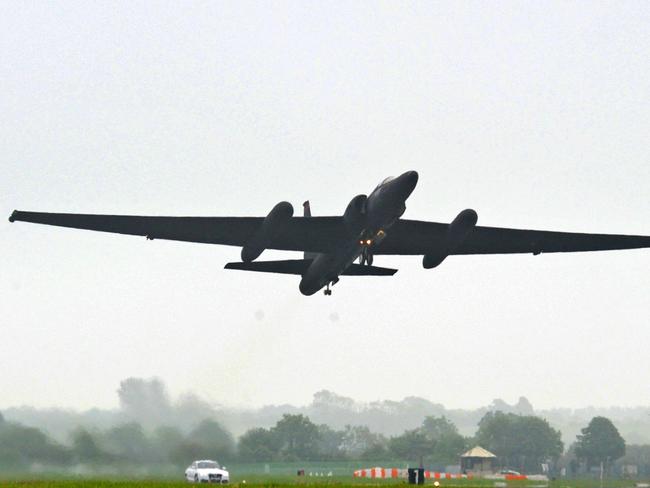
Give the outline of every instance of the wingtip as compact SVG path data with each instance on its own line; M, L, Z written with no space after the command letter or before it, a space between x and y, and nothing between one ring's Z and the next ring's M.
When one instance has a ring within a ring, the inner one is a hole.
M12 223L15 221L18 211L16 210L14 210L10 216L8 220Z

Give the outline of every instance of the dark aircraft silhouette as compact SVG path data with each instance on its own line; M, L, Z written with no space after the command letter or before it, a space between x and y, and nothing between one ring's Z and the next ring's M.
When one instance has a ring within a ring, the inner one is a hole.
M450 224L400 219L406 208L405 203L418 182L418 172L410 171L397 177L385 179L369 196L359 195L351 200L342 216L312 217L308 202L304 202L304 217L293 217L293 206L287 202L279 202L266 217L175 217L72 214L14 211L8 220L29 222L83 229L145 236L149 239L163 239L238 246L242 247L241 262L226 263L226 269L301 275L299 289L303 295L312 295L325 286L325 295L331 295L330 286L338 282L340 276L391 276L398 270L372 266L374 255L423 255L423 268L436 268L448 255L530 253L536 255L543 253L629 249L650 247L650 236L637 236L539 231L476 226L478 215L473 209L463 210ZM265 249L304 251L303 259L272 261L255 261Z

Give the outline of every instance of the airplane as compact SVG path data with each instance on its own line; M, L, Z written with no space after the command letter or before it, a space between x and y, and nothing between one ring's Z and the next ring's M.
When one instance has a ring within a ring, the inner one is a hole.
M227 245L241 247L241 262L231 262L224 265L227 269L296 275L300 276L299 290L304 295L312 295L324 288L325 295L332 295L331 287L343 276L393 276L398 270L373 265L373 257L377 255L421 255L424 269L435 268L451 255L533 253L531 254L645 248L650 247L650 236L570 233L477 226L478 215L472 208L461 211L450 224L402 219L408 198L416 187L419 177L417 171L407 171L399 176L386 178L368 195L357 195L351 200L342 216L312 216L309 201L304 202L303 217L293 216L293 206L285 201L279 203L264 217L180 217L46 213L15 210L9 218L9 222L20 221L98 231L145 236L148 240L161 239ZM303 259L255 261L266 249L303 251Z

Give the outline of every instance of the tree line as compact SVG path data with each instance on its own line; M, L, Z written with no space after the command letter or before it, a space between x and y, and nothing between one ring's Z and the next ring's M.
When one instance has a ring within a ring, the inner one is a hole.
M582 428L594 417L603 416L612 420L628 442L635 444L650 444L650 425L647 407L625 408L621 407L537 410L524 396L512 404L496 398L487 406L468 410L448 408L420 397L407 397L398 401L389 400L362 402L324 390L314 394L311 403L303 406L287 405L268 405L258 408L229 407L212 403L194 394L184 394L172 399L161 379L126 378L118 389L119 407L115 409L93 408L85 411L57 408L39 409L27 406L11 407L4 410L5 418L45 430L55 439L67 444L70 431L79 426L104 428L131 421L139 422L145 430L151 430L159 425L174 425L186 432L205 418L217 419L237 437L254 427L271 428L284 413L303 414L319 425L324 424L340 431L347 425L366 425L371 431L390 436L400 435L404 430L417 428L425 416L444 416L455 424L462 435L471 436L475 434L478 422L488 411L538 416L548 420L550 424L561 431L565 445L572 444Z
M372 463L416 464L421 462L430 469L444 470L446 466L458 464L460 454L477 444L497 454L500 466L531 473L540 471L542 464L568 469L569 474L589 471L590 467L599 466L611 473L616 461L626 454L625 442L611 422L603 417L595 417L581 432L565 453L560 432L539 416L488 411L480 421L475 435L470 437L461 435L454 423L444 416L426 416L419 427L403 431L400 435L389 437L372 431L366 426L347 425L342 429L334 429L324 424L316 425L304 414L285 414L270 428L251 428L236 440L230 432L213 419L205 419L188 431L172 426L160 426L147 430L139 422L128 422L102 430L78 428L72 431L66 444L55 442L39 429L7 421L0 415L0 467L24 469L35 463L52 466L101 465L140 466L172 465L181 467L198 458L215 458L223 463L242 462L358 461ZM650 472L650 446L634 446L632 451L636 456L631 460Z

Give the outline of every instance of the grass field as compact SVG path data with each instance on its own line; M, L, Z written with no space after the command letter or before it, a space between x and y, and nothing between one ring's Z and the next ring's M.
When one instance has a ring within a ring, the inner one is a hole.
M405 479L374 480L366 478L353 478L352 474L355 469L368 467L366 462L288 462L237 464L233 463L228 465L231 477L230 488L409 488ZM120 469L107 467L108 471L99 472L95 471L75 472L62 470L58 472L48 471L27 473L0 471L0 488L177 488L190 488L195 485L184 482L183 469L176 467L160 466L147 471ZM475 479L469 480L440 480L440 488L600 488L600 480L586 479L565 479L547 482L533 481L508 481L507 485L495 484L495 480ZM639 480L629 480L613 479L604 481L603 488L635 488ZM307 475L299 477L295 474L298 469L304 469ZM432 479L426 481L425 488L434 488ZM309 476L309 473L320 474L325 476ZM374 465L390 465L390 463L379 463Z
M193 486L183 481L146 479L27 479L16 478L0 480L0 487L13 488L134 488L138 487L147 488L187 488ZM368 480L353 480L349 478L335 477L317 480L303 477L262 477L258 475L253 475L246 480L242 479L231 484L231 488L326 488L380 488L387 485L394 486L408 487L404 480L389 480L369 482ZM597 480L559 480L548 482L519 481L508 482L506 488L599 488L601 483ZM494 480L444 480L440 484L441 488L492 488L496 487ZM603 488L635 488L637 481L624 480L604 480ZM425 486L433 488L432 482L428 481Z

